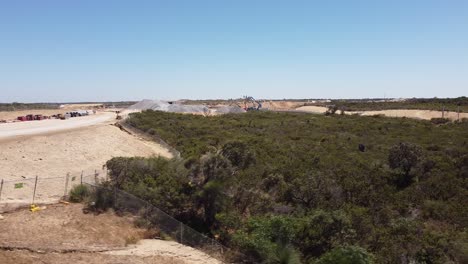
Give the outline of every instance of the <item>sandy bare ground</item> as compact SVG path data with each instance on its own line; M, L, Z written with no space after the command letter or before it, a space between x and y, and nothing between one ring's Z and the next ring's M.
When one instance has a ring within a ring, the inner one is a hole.
M199 251L195 249L172 241L168 241L151 239L145 239L139 241L136 245L132 245L125 249L121 250L109 251L103 253L116 256L144 256L144 257L157 255L178 258L183 258L186 262L196 264L202 264L206 263L221 264L222 262L215 259L206 254Z
M283 101L282 101L267 101L262 103L262 107L266 109L275 110L283 110L294 109L296 108L304 105L304 102Z
M438 118L442 117L442 112L440 111L421 110L403 109L397 109L393 110L367 111L346 111L345 114L358 114L364 116L382 115L390 117L404 117L418 119L429 120L433 118ZM309 112L314 113L325 113L327 109L326 107L314 106L304 106L294 109L297 111ZM445 112L443 117L453 120L458 120L458 114L455 112ZM464 118L468 118L468 113L461 113L459 114L460 119Z
M63 105L62 105L61 109L73 110L78 109L89 109L101 107L104 105L102 104L65 104Z
M442 111L418 110L383 110L381 111L369 111L357 112L364 116L380 115L380 114L391 117L405 117L419 119L429 120L433 118L442 118ZM444 117L453 120L458 120L458 113L454 112L444 112ZM468 113L460 113L459 115L460 119L464 118L468 118Z
M0 247L25 248L36 251L52 251L57 252L72 251L95 252L105 250L120 249L126 247L126 241L133 239L139 239L143 237L144 230L135 228L131 217L118 217L114 213L110 212L97 215L91 214L85 214L82 212L83 204L57 204L55 205L49 205L46 209L33 213L26 209L3 214L4 219L0 221Z
M5 251L0 251L0 263L5 264L62 264L66 263L81 264L186 264L187 262L168 257L160 256L150 256L146 257L130 256L116 256L93 253L40 253L30 252L25 250Z
M131 246L130 241L134 242L144 237L145 230L134 227L132 216L120 217L111 212L96 215L82 213L83 204L57 205L48 206L45 210L32 213L27 210L19 210L14 212L3 214L4 219L0 221L0 246L4 249L8 248L10 251L0 249L0 263L84 263L161 263L184 264L219 263L202 252L170 241L152 240L157 242L153 243L144 241L141 245ZM110 251L109 255L104 253Z
M90 172L102 168L106 161L113 157L122 156L126 157L137 156L147 156L158 155L170 158L171 154L157 143L146 141L122 131L118 128L109 124L86 127L81 129L63 132L17 138L6 141L0 141L1 152L0 153L0 172L3 179L20 179L23 177L29 178L37 175L41 177L52 177L63 176L68 173L75 174L81 173L81 171Z
M307 112L316 113L324 113L328 110L327 109L326 107L316 106L301 106L303 107L299 107L295 109L292 110Z
M5 181L1 196L0 204L16 207L14 204L31 203L33 194L34 180L25 180L39 176L36 195L36 202L56 202L65 194L66 175L70 174L68 189L74 184L79 183L80 176L83 171L87 182L95 178L91 175L97 170L103 177L103 165L113 157L153 156L172 157L169 151L158 144L129 134L112 125L106 123L77 129L45 134L6 139L0 142L0 178ZM22 183L22 187L17 189L14 183Z

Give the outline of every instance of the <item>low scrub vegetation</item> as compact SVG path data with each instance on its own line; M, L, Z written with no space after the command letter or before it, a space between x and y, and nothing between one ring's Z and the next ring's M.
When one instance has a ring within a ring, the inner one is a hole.
M441 126L434 125L429 121L336 115L328 116L293 113L252 112L244 114L208 117L147 111L131 115L128 123L136 128L153 133L181 152L183 158L171 160L160 158L114 158L107 162L112 184L152 203L187 224L244 253L250 262L280 263L464 263L466 254L468 191L466 181L468 174L468 122L451 123Z
M85 201L85 199L89 198L90 194L91 196L91 191L87 185L80 184L73 187L70 191L69 196L69 200L72 202L77 203Z

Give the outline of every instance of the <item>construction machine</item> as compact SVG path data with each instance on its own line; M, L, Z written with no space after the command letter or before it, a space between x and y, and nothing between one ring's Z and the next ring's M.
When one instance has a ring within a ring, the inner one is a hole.
M261 109L262 108L262 104L258 101L252 97L250 96L244 96L244 110L249 111L257 111ZM250 103L250 107L249 105Z

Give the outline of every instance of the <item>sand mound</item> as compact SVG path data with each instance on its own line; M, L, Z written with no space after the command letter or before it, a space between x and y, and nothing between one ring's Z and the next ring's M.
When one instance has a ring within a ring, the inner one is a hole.
M246 112L245 110L237 106L220 106L214 109L213 108L213 113L216 114L221 114L238 113L242 113Z
M151 109L151 110L168 112L179 113L207 114L210 112L207 106L201 105L185 105L177 103L176 102L172 103L166 101L156 100L151 100L145 99L133 105L128 108L130 110L146 110Z

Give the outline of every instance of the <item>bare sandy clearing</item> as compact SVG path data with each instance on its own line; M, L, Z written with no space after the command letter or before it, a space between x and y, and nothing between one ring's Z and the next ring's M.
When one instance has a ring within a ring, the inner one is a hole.
M324 113L328 110L327 109L326 107L316 106L303 106L295 109L295 110L300 111L315 113Z
M429 120L433 118L442 118L442 111L419 110L405 109L396 109L394 110L367 111L346 111L345 114L358 114L364 116L382 115L390 117L405 117L409 118ZM327 107L314 106L304 106L294 109L298 111L316 113L324 113L327 111ZM459 115L455 112L445 112L443 117L453 120L457 120ZM460 119L464 118L468 118L468 113L460 113Z
M73 110L76 109L89 109L101 107L104 105L102 104L65 104L61 106L61 109Z
M287 110L294 109L296 108L304 105L304 102L283 101L282 101L265 101L267 102L262 102L262 108L273 110Z
M82 213L83 204L73 204L67 205L59 204L50 206L44 210L32 213L26 209L4 214L4 219L0 221L0 246L11 250L0 250L0 263L10 264L27 263L94 263L98 264L125 263L140 263L144 264L157 263L179 264L202 263L219 263L217 262L210 262L204 253L172 242L164 243L155 243L151 249L153 254L147 249L148 255L124 255L98 253L108 250L125 249L128 241L136 241L143 237L145 231L134 226L132 217L118 217L112 211L97 215ZM157 251L166 252L171 252L175 255L170 256L169 254L159 255ZM192 259L203 259L208 261L202 262L191 262ZM190 258L186 255L190 251ZM161 244L161 249L156 248Z
M5 264L34 264L38 263L57 264L71 263L76 264L187 264L184 261L175 259L171 257L157 256L140 257L136 256L115 256L96 253L69 253L65 254L53 253L34 253L24 250L16 250L14 251L0 251L0 263Z
M364 116L380 115L380 114L391 117L403 117L420 119L429 120L433 118L442 118L442 111L418 110L413 110L407 109L409 110L389 110L373 111L351 112L349 113L359 113ZM458 116L457 112L444 112L444 117L453 120L457 120ZM460 113L460 119L464 118L468 118L468 113Z
M4 220L0 221L0 244L2 247L25 248L33 250L52 251L66 251L70 250L81 251L99 251L126 247L126 239L133 238L139 239L143 237L144 230L135 228L131 218L119 217L111 212L98 215L90 214L85 214L82 212L83 204L57 204L55 205L49 205L46 209L33 213L25 209L3 214Z
M209 263L218 264L223 263L202 252L193 248L172 241L168 241L151 239L140 240L136 245L131 246L125 249L121 250L110 251L104 252L104 254L124 256L152 256L156 255L161 256L175 257L175 258L183 260L186 264L202 264Z

